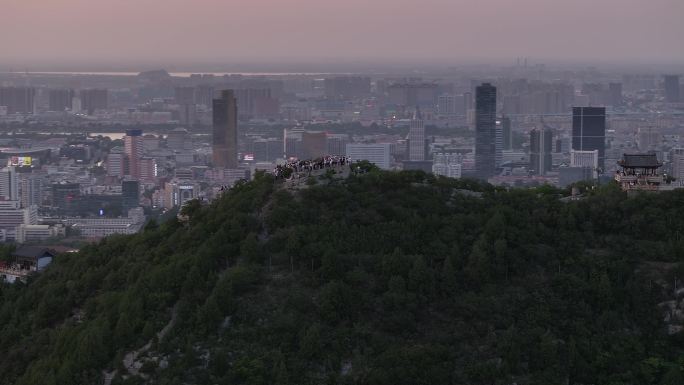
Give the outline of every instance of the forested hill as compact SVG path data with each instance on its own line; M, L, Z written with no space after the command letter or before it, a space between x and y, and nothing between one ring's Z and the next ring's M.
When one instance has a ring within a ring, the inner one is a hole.
M195 202L183 210L189 220L148 225L142 233L132 236L110 237L75 254L60 255L46 271L25 285L0 287L0 384L256 384L682 384L683 333L668 335L661 302L674 299L671 286L681 273L684 253L684 191L628 197L612 185L597 189L584 200L567 202L552 188L504 191L469 180L438 179L419 172L390 173L375 171L341 180L327 177L295 193L265 174L237 186L206 208Z

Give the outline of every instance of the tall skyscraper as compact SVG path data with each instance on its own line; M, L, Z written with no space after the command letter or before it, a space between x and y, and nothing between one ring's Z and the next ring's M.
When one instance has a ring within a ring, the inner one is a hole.
M409 133L409 161L425 161L425 134L424 123L419 109L417 108L411 121Z
M598 150L598 164L600 169L604 169L605 165L605 142L606 120L606 111L605 107L573 107L572 144L572 149L578 151L589 151Z
M134 179L139 180L141 175L141 160L144 151L143 134L141 129L133 129L131 130L127 130L124 140L125 166L125 175L127 175Z
M504 143L503 134L503 127L500 121L497 121L495 125L495 166L499 168L503 161L503 147L504 149L503 141Z
M0 171L0 199L5 200L9 200L14 201L19 200L19 191L18 180L16 171L14 167L6 167Z
M672 103L676 103L680 102L680 92L679 75L664 75L664 84L666 101Z
M501 120L502 131L503 141L503 150L512 150L512 131L511 118L504 116Z
M475 171L478 178L486 179L496 174L496 88L489 83L484 83L476 88L475 134Z
M212 160L214 167L236 169L238 165L237 158L237 125L238 109L237 102L233 90L223 90L220 98L213 100L213 130L212 153Z
M107 175L114 177L122 177L125 175L126 165L126 156L124 150L120 147L113 147L107 157Z
M553 138L553 131L545 127L534 129L530 132L530 171L536 175L544 175L551 170L552 162Z
M157 175L157 166L155 158L149 157L140 157L139 176L139 180L143 182L154 182Z
M671 174L681 186L684 184L684 148L673 148L670 153L671 169Z
M29 175L22 177L19 183L20 185L20 195L21 205L23 208L27 208L31 206L42 206L43 190L43 178L38 175L29 174Z

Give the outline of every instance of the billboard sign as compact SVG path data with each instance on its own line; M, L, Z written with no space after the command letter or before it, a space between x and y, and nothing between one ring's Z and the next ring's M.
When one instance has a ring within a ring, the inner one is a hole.
M13 156L9 158L8 162L8 166L31 166L32 164L32 158L30 157Z

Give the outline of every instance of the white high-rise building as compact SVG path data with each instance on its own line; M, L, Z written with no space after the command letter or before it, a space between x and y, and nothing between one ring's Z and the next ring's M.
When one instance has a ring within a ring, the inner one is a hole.
M449 94L444 94L438 97L438 110L439 114L445 116L449 116L457 114L456 96Z
M503 128L502 121L497 120L495 126L495 152L494 154L496 167L498 167L502 164L503 160L503 149L504 145L503 132Z
M41 206L43 195L43 178L38 175L29 174L29 175L20 178L20 196L21 206L25 208L32 206Z
M346 156L350 158L353 161L367 160L382 169L390 169L390 143L384 143L382 144L346 144Z
M17 243L23 243L31 241L40 241L61 236L65 236L65 227L61 224L53 226L49 225L30 225L22 224L16 227L16 237L15 239Z
M4 235L4 241L8 241L15 240L17 227L21 225L33 225L37 224L37 206L31 206L27 208L21 208L21 203L17 200L13 201L0 201L0 230Z
M425 161L425 133L423 120L419 110L416 111L410 125L409 136L409 161Z
M599 158L599 154L598 150L586 151L575 150L571 150L570 166L573 167L590 168L593 172L593 178L598 178Z
M684 148L673 148L670 155L671 163L671 168L672 176L679 185L684 185Z
M120 147L113 147L107 157L107 175L114 177L123 177L124 175L125 157L124 150Z

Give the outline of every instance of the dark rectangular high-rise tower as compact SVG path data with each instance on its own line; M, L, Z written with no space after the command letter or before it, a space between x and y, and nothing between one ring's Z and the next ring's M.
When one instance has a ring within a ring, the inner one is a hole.
M22 114L30 114L34 112L34 101L36 93L36 89L29 87L2 87L0 90L0 106L6 106L8 115L17 113Z
M72 103L75 93L72 89L52 89L48 91L49 105L49 111L62 112L66 110L70 110L74 107Z
M572 149L579 151L589 151L598 150L599 158L599 168L605 169L605 143L606 121L606 111L605 107L573 107L572 144Z
M496 174L496 88L489 83L484 83L476 88L475 142L475 170L477 178L487 179Z
M79 94L81 102L81 109L91 115L97 110L104 110L108 109L108 89L82 89Z
M234 94L233 90L224 90L221 94L221 98L213 100L213 128L212 151L212 160L214 167L236 169L238 164L237 159L237 121L238 113L237 100Z
M678 75L665 75L664 79L665 97L667 102L673 103L677 103L681 101L679 77Z

